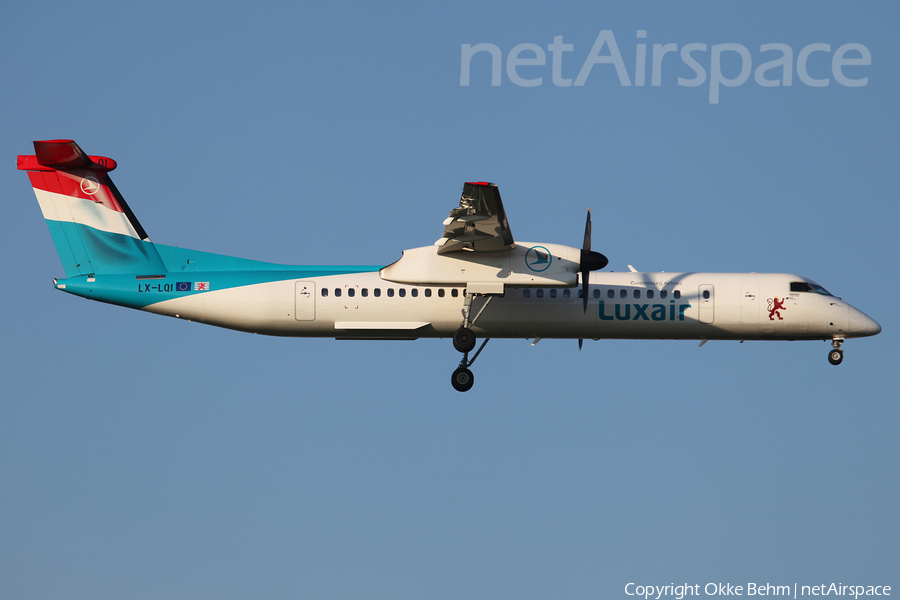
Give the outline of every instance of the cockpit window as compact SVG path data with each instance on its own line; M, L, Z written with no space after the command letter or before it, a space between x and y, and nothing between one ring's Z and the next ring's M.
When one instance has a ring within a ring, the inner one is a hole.
M820 294L828 296L834 296L824 288L821 286L817 284L810 284L813 289Z
M817 293L828 296L832 296L832 294L830 293L821 286L817 284L805 282L790 282L790 292L810 292Z

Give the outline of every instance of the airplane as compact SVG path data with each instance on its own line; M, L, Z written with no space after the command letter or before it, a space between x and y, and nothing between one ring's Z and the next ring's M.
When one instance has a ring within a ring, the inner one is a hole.
M877 335L881 325L810 279L793 274L666 272L597 272L608 265L607 257L591 249L591 216L589 208L582 247L514 241L497 185L487 182L465 182L459 204L444 221L442 236L432 245L404 251L398 261L386 266L292 266L250 260L153 243L109 176L118 164L111 158L86 154L72 139L34 141L35 155L18 155L17 168L27 172L67 276L53 281L57 290L98 301L235 330L267 335L345 339L406 340L450 337L462 358L450 381L461 393L472 388L475 379L470 368L491 338L548 339L595 339L657 339L712 340L830 340L829 363L841 364L845 339Z

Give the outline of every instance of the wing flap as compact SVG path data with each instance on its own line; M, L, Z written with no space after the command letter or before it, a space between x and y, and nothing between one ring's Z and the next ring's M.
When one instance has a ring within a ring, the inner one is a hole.
M514 241L507 220L497 185L485 182L468 182L464 184L459 207L452 209L448 217L444 222L444 231L441 238L434 243L438 248L438 255L459 251L479 251L492 252L510 250L514 247Z

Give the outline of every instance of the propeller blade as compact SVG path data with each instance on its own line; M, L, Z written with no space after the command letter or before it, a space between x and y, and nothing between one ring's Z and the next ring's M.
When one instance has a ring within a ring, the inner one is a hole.
M590 252L591 246L591 239L592 225L591 212L589 207L587 210L587 216L583 246L583 251Z
M583 246L580 256L580 269L582 281L582 289L583 309L586 314L588 302L590 271L602 269L608 264L608 259L602 254L591 250L591 242L592 222L590 209L588 207Z
M583 339L578 339L578 343L579 351L581 351L583 346Z
M589 270L585 268L586 258L590 255L591 243L592 223L590 207L588 208L583 245L581 253L580 260L582 283L583 310L586 314L588 303L589 277ZM581 348L581 342L578 347Z
M583 306L583 310L586 314L588 303L589 275L589 271L581 271L582 283L582 290Z

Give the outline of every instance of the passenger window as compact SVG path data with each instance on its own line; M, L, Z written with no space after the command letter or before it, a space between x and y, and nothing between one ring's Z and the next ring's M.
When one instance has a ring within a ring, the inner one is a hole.
M536 297L539 298L543 298L543 289L537 289L536 292Z
M611 288L607 290L607 298L612 299L615 297L615 291Z
M633 291L633 295L635 299L639 299L641 296L641 292L638 288Z
M445 297L445 291L443 288L439 288L441 289L438 289L438 297L442 298Z
M348 297L354 297L355 295L355 289L351 287L347 290Z
M655 294L654 295L654 290L650 289L651 290L647 290L647 298L649 299L653 299Z
M363 297L367 297L368 295L368 290L367 288L363 288L362 287L361 294Z
M413 288L412 290L411 288L411 296L413 297L417 297L418 295L418 290L417 288Z
M373 295L376 297L380 297L381 296L381 292L380 288L375 288L373 291Z
M388 288L387 291L387 296L389 297L393 297L394 295L394 289L392 288Z
M524 298L530 298L530 289L526 289L528 288L522 290L523 299Z
M674 289L673 296L675 299L679 299L681 298L681 294L680 290L675 290Z
M563 297L568 299L569 297L570 299L570 290L568 289L564 289L563 292Z
M336 288L334 292L335 297L340 297L341 295L341 290L340 288Z
M623 289L621 290L620 291L620 298L627 298L627 290Z
M321 292L322 297L327 297L328 295L328 290L327 288L323 288L322 287Z
M600 298L601 293L599 288L595 288L593 291L593 298L597 299Z
M556 298L557 296L557 291L556 289L552 289L548 291L551 298Z
M431 297L432 295L432 291L430 288L426 288L424 292L425 297Z
M459 293L458 289L457 288L453 288L451 291L451 296L455 298L458 297Z
M584 289L580 288L578 290L578 297L579 299L583 298L584 295L583 290Z
M660 298L662 299L666 299L668 295L668 291L664 289L660 291Z
M400 288L398 292L399 293L399 297L405 297L406 295L406 289L404 288Z

